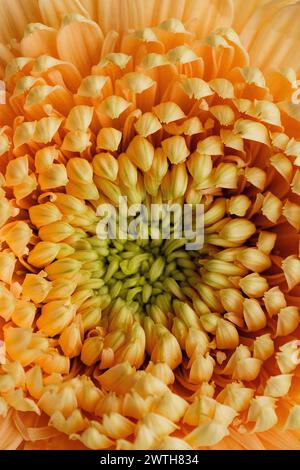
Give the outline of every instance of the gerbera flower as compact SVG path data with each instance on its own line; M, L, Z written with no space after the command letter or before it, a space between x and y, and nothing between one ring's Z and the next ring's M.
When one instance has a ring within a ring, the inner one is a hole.
M75 448L106 449L300 449L299 317L300 271L299 248L300 208L300 117L297 93L300 3L294 1L226 0L0 0L0 77L6 88L6 104L0 104L0 233L1 241L0 264L0 445L2 449ZM104 202L117 206L122 195L132 203L204 204L204 245L199 251L185 251L183 239L99 239L97 207Z

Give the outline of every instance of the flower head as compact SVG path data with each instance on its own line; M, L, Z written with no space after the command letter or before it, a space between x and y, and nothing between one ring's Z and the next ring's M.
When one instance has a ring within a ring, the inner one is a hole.
M26 12L21 1L0 0L0 77L6 88L6 102L0 105L0 418L13 432L0 436L1 449L19 447L24 434L9 410L25 414L29 430L22 448L43 448L47 436L47 445L59 448L61 436L68 436L68 448L113 449L158 449L225 448L263 448L266 442L274 449L299 448L300 407L297 375L299 326L300 264L299 254L300 202L300 114L295 99L299 66L297 62L299 1L271 2L249 0L247 9L240 0L143 1L26 1ZM162 236L164 225L149 237L124 236L103 238L98 235L99 205L109 204L116 209L124 195L131 205L169 204L203 206L204 244L200 249L186 250L186 239L174 235L179 214L173 216L169 240ZM247 434L255 432L255 438L247 439ZM45 435L45 418L50 429Z

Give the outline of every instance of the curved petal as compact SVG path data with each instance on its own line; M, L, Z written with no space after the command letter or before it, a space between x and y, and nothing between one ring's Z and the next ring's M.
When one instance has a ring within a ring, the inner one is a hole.
M256 25L254 18L254 23L251 27L251 21L245 29L241 36L246 46L249 43L248 49L251 61L258 67L265 69L270 68L270 57L272 68L285 67L292 67L297 70L300 68L300 60L297 61L298 53L300 46L300 31L299 26L300 4L299 2L283 7L274 11L274 6L270 15L266 7L266 13L263 21ZM258 33L251 36L251 31L255 28ZM291 2L284 1L280 3L284 5Z
M0 19L0 42L5 44L10 42L10 40L14 38L18 40L22 38L27 23L32 22L37 22L41 21L39 10L35 0L0 0L0 7L1 12Z
M90 16L87 10L85 9L80 0L42 0L38 0L38 2L42 18L43 23L47 25L58 29L64 16L71 13L76 13L89 18Z

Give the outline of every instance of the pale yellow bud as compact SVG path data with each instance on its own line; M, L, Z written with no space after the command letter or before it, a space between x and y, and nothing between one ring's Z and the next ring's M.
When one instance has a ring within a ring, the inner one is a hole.
M106 435L111 438L116 439L120 439L125 438L134 433L135 424L131 421L118 413L112 413L108 414L104 414L102 424Z
M215 290L211 287L203 283L198 283L195 287L202 299L212 311L217 312L222 312L223 308L220 300Z
M294 306L288 306L279 310L276 332L276 336L286 336L293 332L298 326L300 321L298 308Z
M251 200L245 195L240 195L231 197L228 204L228 210L229 214L238 216L239 217L244 217L246 214L251 205Z
M81 312L82 320L83 327L85 332L90 330L91 329L92 329L98 325L101 319L102 314L101 309L100 307L96 307L92 306L88 308Z
M256 299L245 299L243 306L243 314L245 322L249 331L257 331L264 328L266 326L267 320L264 312L259 303Z
M122 413L126 416L131 417L138 420L142 418L149 410L153 399L152 397L148 397L145 399L140 396L137 392L133 391L126 394L123 399L122 406Z
M8 393L9 392L14 390L15 384L12 376L8 374L1 374L0 377L0 392L4 394Z
M38 405L44 412L50 416L56 411L61 411L65 417L69 416L77 407L77 402L75 392L71 385L67 384L62 385L64 386L49 386L43 393L39 400Z
M263 432L268 430L272 428L277 423L278 419L275 410L275 399L270 397L258 396L252 400L249 410L248 415L248 421L255 421L255 426L252 432Z
M18 362L7 362L4 364L2 364L2 370L8 374L12 377L16 388L20 388L24 389L25 387L25 373L24 369L20 363Z
M215 170L214 177L216 187L219 187L229 189L233 189L237 188L238 180L238 168L236 164L232 163L220 163L216 168Z
M174 300L173 305L174 310L177 317L181 319L186 325L189 328L193 328L200 329L201 327L201 323L199 319L199 318L195 312L187 303L179 301L180 300Z
M151 408L151 410L155 413L165 417L176 423L181 419L187 410L188 404L184 399L172 392L168 391L169 392L164 393L161 397L157 398Z
M48 294L51 288L51 282L47 281L42 275L26 274L25 278L22 285L22 294L25 299L31 300L35 303L40 303L44 301Z
M39 231L39 236L42 240L55 243L61 242L71 236L74 232L75 231L73 227L69 224L65 222L54 222L54 223L41 227Z
M16 300L11 292L2 284L0 284L0 316L7 322L10 320L13 313L15 309L16 304Z
M219 394L217 397L217 400L222 403L231 407L238 412L241 412L247 410L250 404L251 399L252 399L254 394L254 390L250 388L245 388L241 383L235 382L236 383L227 384L223 390Z
M19 214L19 209L15 208L13 205L12 201L9 201L2 196L4 195L1 195L0 202L0 227L1 227L7 222L10 217L14 217ZM5 230L4 230L4 234L7 231Z
M115 181L117 177L118 173L118 160L114 156L109 153L101 153L96 155L95 155L92 162L94 173L99 176L107 179L111 181Z
M12 314L12 319L15 324L20 327L25 328L30 328L35 318L36 310L36 308L34 304L26 301L24 300L17 300L16 305L15 303L15 308Z
M215 411L216 405L216 401L209 397L205 396L201 397L196 397L194 402L190 404L184 415L183 422L188 424L192 426L198 426L201 422L206 421L213 417Z
M280 352L277 352L275 357L276 357L277 364L282 374L287 374L294 371L300 362L300 355L299 357L300 352L297 340L286 343L279 347Z
M84 341L81 352L81 361L85 364L89 366L95 364L100 358L101 353L103 348L103 341L101 337L97 336L91 337L93 336L91 336Z
M279 310L283 308L287 305L284 294L283 293L279 288L278 286L275 286L264 293L264 298L263 296L264 303L268 313L271 317L275 315L279 312Z
M243 312L243 307L244 299L242 295L238 289L229 288L227 289L222 289L220 292L220 297L222 304L224 308L227 312L233 312L237 314L237 315L241 315Z
M88 424L88 419L84 418L80 410L76 409L70 415L67 419L63 416L63 414L59 411L54 412L49 421L49 426L52 426L59 431L65 434L70 435L70 434L82 431L87 428Z
M43 378L42 374L41 367L37 365L36 365L30 369L26 372L26 377L25 379L26 383L26 387L30 394L30 395L36 399L40 398L43 392L44 385L43 384Z
M296 285L300 283L300 259L294 256L288 256L282 263L282 267L289 289L289 290L293 289Z
M102 149L113 152L118 150L122 137L122 133L118 130L114 128L102 128L99 132L97 138L97 148Z
M71 434L70 437L71 440L79 440L88 448L94 450L100 450L109 448L113 445L113 441L111 440L103 434L102 434L94 427L92 426L82 432L82 434Z
M239 361L243 359L249 358L252 356L248 347L241 344L236 349L230 358L226 366L223 371L223 374L228 375L232 375L234 371L234 369Z
M126 441L118 441L122 443L123 443L123 449L125 446L125 449L142 450L142 449L147 450L152 448L157 445L155 444L158 442L159 438L155 432L147 426L142 424L139 424L136 431L136 436L133 444L130 443ZM125 443L127 443L126 447Z
M175 379L174 373L173 372L170 366L166 363L158 363L154 364L151 360L145 370L148 374L149 373L163 382L167 385L174 383Z
M223 155L223 147L220 136L210 136L198 142L197 147L197 151L202 154L209 155Z
M173 334L176 338L181 348L184 349L185 347L186 336L188 332L188 329L186 325L182 320L178 318L174 318L173 322L172 331Z
M158 337L155 345L153 350L151 354L151 359L155 364L160 362L167 363L173 370L181 363L182 359L182 355L180 346L177 340L174 335L165 328L162 333L158 333Z
M207 334L205 332L195 328L189 328L185 344L185 349L188 356L189 358L193 355L195 351L200 354L204 355L208 352L209 348L209 338Z
M188 169L194 180L196 185L201 188L201 183L204 183L211 174L213 166L212 159L210 155L201 154L196 151L188 158L187 165Z
M96 408L97 404L100 403L103 397L103 393L94 384L91 379L83 375L80 379L80 385L76 393L77 401L79 407L86 411L90 413L94 413Z
M233 264L222 260L216 259L212 259L205 263L205 269L214 273L218 273L223 274L227 276L244 276L248 271L244 267Z
M156 413L152 412L146 414L144 418L139 422L138 427L141 425L145 425L149 429L157 436L164 436L172 433L177 427L174 423L165 417Z
M63 164L52 164L51 167L44 170L39 174L38 181L40 186L42 190L57 188L65 186L68 182L68 178L66 169Z
M226 212L226 203L225 199L221 198L219 198L211 205L207 211L205 211L204 218L204 224L205 226L209 226L214 224L219 221L223 218Z
M76 279L75 280L71 280L61 278L54 280L52 283L52 287L49 292L49 293L46 298L47 302L55 300L60 300L69 298L72 294L76 288L77 284Z
M28 258L28 262L32 265L40 268L45 266L53 261L56 257L61 247L57 244L49 242L40 242L30 251Z
M35 167L38 173L40 173L50 168L53 163L55 159L57 159L59 155L59 151L53 146L54 147L45 147L37 151L35 155Z
M197 354L195 359L192 364L189 375L189 380L191 383L198 384L202 382L208 381L211 379L214 369L215 361L208 353L205 357L201 354Z
M88 209L87 208L84 202L77 198L73 196L63 193L55 193L55 204L63 214L67 215L74 214L79 214L84 212Z
M132 187L136 186L137 182L137 169L136 167L125 153L123 153L118 157L119 172L120 180L121 178L123 184L128 187Z
M133 388L139 395L146 399L148 396L152 395L157 396L161 396L165 391L166 393L167 388L166 384L157 378L152 375L153 374L142 373L139 377Z
M283 374L281 375L273 376L268 379L265 386L264 393L265 395L270 396L276 398L282 397L288 394L289 390L291 386L292 375Z
M122 193L120 188L117 184L112 182L107 179L97 176L95 176L94 179L97 186L100 190L114 205L118 206L120 198L122 197Z
M86 77L81 81L81 82L80 86L77 92L79 96L86 97L96 98L100 96L101 96L103 88L108 81L108 77L106 76L99 76L91 75Z
M49 374L55 373L62 374L68 374L70 367L70 362L69 358L64 356L60 354L55 350L49 350L41 355L36 359L36 363L40 365L43 370L44 371Z
M154 156L151 168L144 176L144 182L148 193L154 196L156 196L160 185L168 170L168 161L166 156L160 147L155 149Z
M162 128L161 124L156 116L151 112L147 112L143 114L137 119L137 120L134 126L138 134L142 136L143 137L147 137L152 134L153 134Z
M231 242L242 244L256 232L256 227L253 223L246 219L233 219L227 223L221 230L220 237Z
M126 152L132 163L140 169L145 172L150 170L153 161L154 153L154 149L151 143L145 138L140 136L135 136L129 145Z
M156 115L162 124L163 123L168 124L168 123L181 119L185 117L185 115L178 105L176 103L172 102L163 102L153 108L153 110Z
M237 330L235 326L231 323L223 319L219 319L217 324L216 333L216 342L217 348L222 349L234 349L238 346L239 342L239 335Z
M208 313L210 314L205 314L200 317L200 320L201 324L206 332L215 334L218 324L220 318L218 315Z
M120 310L116 312L112 312L111 317L111 319L109 323L109 331L121 330L128 331L131 327L133 323L133 316L131 311L129 307L124 306Z
M236 366L233 373L233 378L239 380L251 381L256 379L258 376L260 372L262 364L262 361L256 358L254 358L248 357L237 362Z
M82 326L80 317L78 316L73 323L72 323L64 329L59 339L59 344L64 354L69 357L74 357L79 355L81 351L82 347Z
M93 108L91 107L79 105L72 108L66 120L65 127L67 129L70 131L83 131L81 132L87 131L91 123L93 115Z
M52 281L62 278L70 280L78 273L81 267L81 262L71 258L64 258L54 262L46 267L45 270L47 272L48 278Z
M274 247L277 238L277 234L271 232L261 231L258 238L257 247L259 250L267 254L268 256Z
M239 284L244 293L250 297L257 298L258 298L262 297L269 287L267 282L265 278L256 273L251 273L240 280Z
M22 390L15 390L9 392L5 395L5 399L8 405L18 411L25 412L33 412L39 415L40 413L39 407L37 406L33 400L24 397L23 394Z
M269 220L274 223L278 222L277 221L280 217L282 213L282 203L280 199L270 192L268 192L265 196L264 198L263 205L261 210L263 215Z
M130 103L120 96L114 95L110 95L102 101L100 105L97 108L97 113L101 115L102 114L107 117L111 119L116 119L127 109L128 109L131 103Z
M64 139L62 144L61 149L65 151L80 153L85 151L90 144L90 134L91 133L78 130L76 131L72 131L67 134L66 135Z
M137 368L141 367L144 360L145 348L145 335L144 331L140 326L140 338L136 339L132 339L129 343L121 347L115 354L115 362L118 363L127 362L136 367Z
M23 181L28 175L29 166L28 163L28 156L23 156L14 159L10 161L7 165L6 169L5 178L7 186L15 186L21 184Z
M48 202L44 204L38 204L40 205L30 207L29 212L30 218L33 224L38 228L60 220L62 219L62 214L58 208L52 202Z
M263 361L267 360L270 357L274 354L274 343L270 336L270 334L266 334L256 338L253 344L253 355L254 357Z
M32 236L32 231L29 227L28 224L22 221L17 221L9 224L2 228L0 234L0 239L4 240L12 251L17 257L21 257L29 252L27 246Z
M68 177L74 182L84 184L88 184L92 182L93 178L93 170L91 164L87 160L80 158L73 158L68 161L67 165L67 169Z
M212 398L215 394L215 384L213 383L203 382L198 388L196 393L195 396L200 397L208 397Z
M70 323L74 317L75 311L74 306L65 300L59 300L50 302L43 306L41 316L38 318L37 323L38 328L49 336L53 337L54 336L62 332Z
M162 141L161 145L165 156L167 157L172 164L176 164L181 163L185 161L189 155L189 151L186 144L184 137L180 136L173 136Z
M267 176L265 170L264 172L261 168L255 167L247 167L245 170L245 176L246 180L254 186L262 191L264 190Z
M135 371L129 363L123 363L112 367L108 370L99 376L97 379L105 390L114 391L118 392L120 394L124 394L128 392L131 388L135 377Z
M252 271L259 273L266 270L270 268L271 264L270 257L261 251L255 248L248 248L239 252L236 259L246 267Z
M184 440L190 445L194 448L197 448L201 446L212 446L216 444L229 434L227 427L228 426L212 421L206 423L199 426L185 437Z
M184 163L180 163L182 164L173 165L171 169L162 180L161 187L162 192L164 200L170 200L177 199L184 196L187 188L188 181L188 177L186 167Z

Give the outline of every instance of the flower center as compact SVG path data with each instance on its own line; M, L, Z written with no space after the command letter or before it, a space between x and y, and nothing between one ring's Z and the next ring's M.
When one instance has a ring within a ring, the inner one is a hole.
M186 238L176 239L172 237L168 240L158 239L142 239L132 240L128 239L102 240L93 237L86 240L81 240L77 245L77 249L73 257L84 262L82 269L90 271L93 278L101 279L103 283L98 292L104 301L102 308L107 306L115 299L119 298L132 303L141 314L146 309L148 315L159 296L165 295L169 302L173 299L184 300L191 290L191 286L199 276L197 273L199 252L185 250Z

